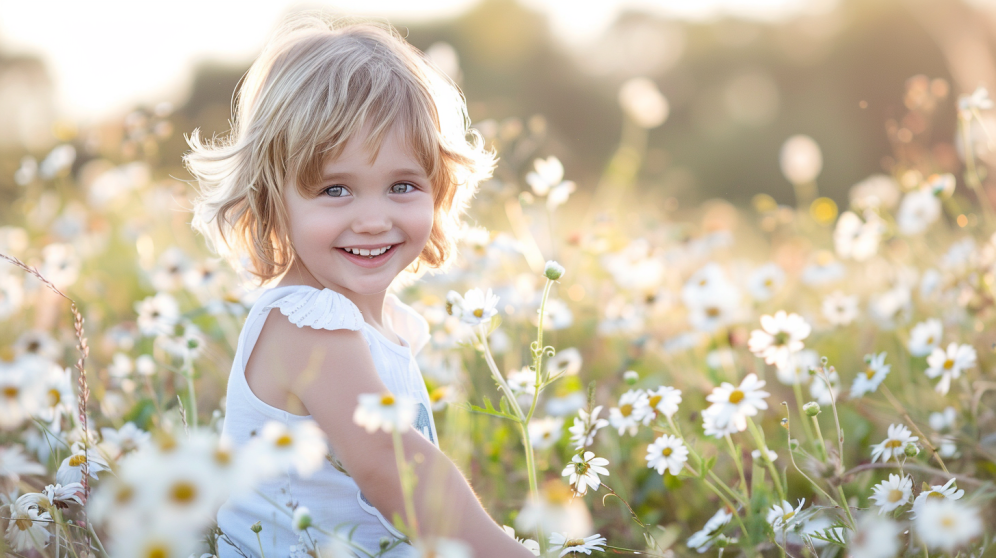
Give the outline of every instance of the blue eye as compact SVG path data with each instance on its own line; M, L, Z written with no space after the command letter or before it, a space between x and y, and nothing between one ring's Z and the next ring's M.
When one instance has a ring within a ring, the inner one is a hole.
M393 185L392 186L390 192L397 194L403 194L413 192L416 188L412 184L408 183L398 183Z
M327 188L322 192L331 197L341 197L345 195L346 191L344 187L340 185L336 185Z

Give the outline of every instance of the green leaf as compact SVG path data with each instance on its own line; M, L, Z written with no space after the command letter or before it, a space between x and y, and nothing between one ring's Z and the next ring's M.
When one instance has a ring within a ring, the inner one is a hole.
M716 456L711 456L713 457L708 458L701 464L699 472L701 476L705 476L708 472L712 470L716 462Z
M502 322L501 316L497 314L491 318L488 329L488 337L499 327Z
M506 412L503 412L496 409L495 408L489 397L484 397L485 406L483 408L469 403L465 405L460 405L460 407L470 410L472 412L494 416L508 420L517 421L517 417ZM507 402L502 401L507 407Z

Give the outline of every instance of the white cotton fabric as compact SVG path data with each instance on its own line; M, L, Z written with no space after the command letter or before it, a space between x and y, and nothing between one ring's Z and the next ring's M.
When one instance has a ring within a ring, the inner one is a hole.
M438 446L429 396L414 356L429 340L429 325L419 314L392 295L386 295L383 318L402 340L403 346L393 343L364 321L361 312L349 299L332 290L296 285L271 289L260 296L250 311L240 336L228 383L223 433L237 446L245 445L269 420L292 424L311 419L310 415L295 415L269 405L256 397L245 380L245 367L270 310L276 308L297 326L328 330L345 329L360 331L366 340L379 376L393 394L409 396L416 401L417 417L412 426ZM345 533L356 525L352 540L375 554L382 537L399 538L403 536L362 495L356 483L326 460L321 469L308 478L302 478L293 470L276 479L261 484L258 489L266 498L254 492L233 496L220 509L217 516L218 527L248 556L260 556L260 543L249 527L259 520L262 525L261 538L263 551L268 558L290 555L290 547L300 542L291 527L290 516L268 502L267 498L282 505L292 501L311 510L314 524L328 530L339 528ZM415 556L416 552L409 544L400 544L384 556L397 557ZM242 556L222 539L218 544L219 558Z

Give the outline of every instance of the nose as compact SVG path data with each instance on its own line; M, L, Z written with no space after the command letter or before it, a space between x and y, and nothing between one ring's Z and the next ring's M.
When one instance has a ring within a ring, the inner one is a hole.
M355 212L351 224L351 229L354 233L374 235L390 231L393 227L392 220L387 209L382 203L378 203L379 200L370 200L366 202L355 204Z

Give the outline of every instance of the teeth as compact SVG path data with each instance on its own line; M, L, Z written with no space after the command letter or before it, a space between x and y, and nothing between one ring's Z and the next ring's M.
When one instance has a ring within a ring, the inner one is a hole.
M393 246L388 246L377 249L344 248L344 250L353 254L368 257L375 257L380 255L384 253L389 250Z

